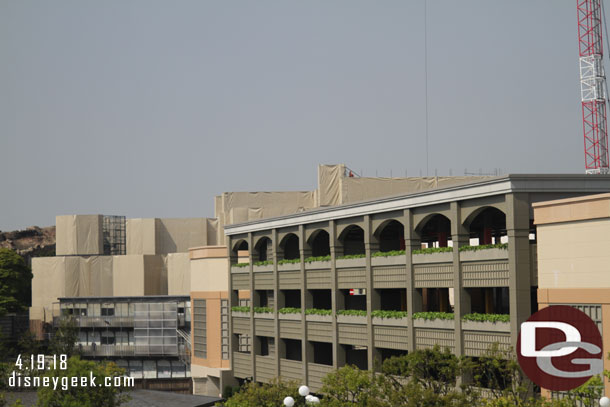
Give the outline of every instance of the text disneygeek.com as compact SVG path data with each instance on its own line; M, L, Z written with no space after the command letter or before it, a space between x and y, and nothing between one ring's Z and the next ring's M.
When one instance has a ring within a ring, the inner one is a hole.
M133 387L135 383L134 378L125 376L104 377L102 382L100 378L93 376L92 372L87 376L62 377L34 376L22 376L14 371L9 377L8 384L12 388L29 388L48 387L54 390L66 390L77 387Z

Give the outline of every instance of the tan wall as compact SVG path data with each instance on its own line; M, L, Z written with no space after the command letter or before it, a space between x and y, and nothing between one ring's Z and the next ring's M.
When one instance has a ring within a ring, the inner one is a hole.
M157 219L156 226L156 254L164 254L180 252L188 252L189 248L205 245L207 244L207 229L208 223L206 218L182 218L180 219Z
M535 223L538 225L550 223L569 222L581 220L604 218L610 217L610 194L598 194L589 196L572 198L542 202L533 204L535 219Z
M58 256L65 255L98 255L103 254L102 219L102 215L64 215L56 217L56 253Z
M167 288L168 295L189 295L191 290L190 288L191 284L191 262L189 258L189 253L173 253L167 255L167 282L168 290Z
M221 335L221 308L220 299L228 299L228 291L195 291L191 293L191 304L196 299L206 299L206 306L207 312L206 316L207 354L207 358L202 358L196 357L193 352L191 361L192 365L197 365L212 368L230 368L230 360L222 360ZM191 343L193 343L193 333L191 333ZM190 332L194 332L193 328Z
M552 224L545 224L537 226L538 252L538 262L539 288L581 288L610 287L610 219L598 219L582 221Z
M199 259L191 260L191 290L196 291L228 291L228 259L226 258L219 258Z
M610 350L610 334L603 333L610 333L610 287L608 288L596 288L580 289L576 290L567 288L563 289L539 289L538 294L539 310L553 304L584 304L601 305L602 309L602 337L604 361L604 370L610 370L610 359L608 358ZM604 376L605 394L610 394L610 381ZM546 390L542 389L545 396L550 398L550 393Z
M32 262L33 279L32 284L32 307L30 311L30 319L50 321L53 304L57 302L59 297L94 296L111 296L113 292L113 256L93 256L89 257L71 256L59 256L57 257L34 258Z
M123 256L114 256L113 277L113 296L140 296L144 295L144 256L140 255L127 255Z
M126 255L137 254L156 254L155 222L155 218L135 218L135 219L126 219Z

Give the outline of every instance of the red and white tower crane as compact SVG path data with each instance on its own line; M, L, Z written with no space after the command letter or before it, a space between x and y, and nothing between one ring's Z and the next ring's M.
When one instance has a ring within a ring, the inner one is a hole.
M581 88L586 174L609 173L607 120L606 109L606 91L605 76L602 59L603 55L602 28L602 0L577 0L580 67Z

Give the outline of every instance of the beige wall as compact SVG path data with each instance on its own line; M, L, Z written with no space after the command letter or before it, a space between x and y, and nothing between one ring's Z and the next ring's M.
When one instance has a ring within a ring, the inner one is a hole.
M210 395L217 390L218 385L222 391L223 383L233 384L232 374L228 371L230 367L230 360L222 360L221 325L221 300L228 299L228 259L226 246L204 246L189 249L190 269L191 305L195 299L206 299L206 324L207 358L196 357L193 352L191 359L191 372L197 393Z
M230 368L230 360L222 360L221 347L221 314L220 310L221 304L221 299L228 299L228 291L207 291L205 292L191 292L191 304L196 299L206 299L206 306L207 312L206 317L207 333L207 358L202 358L196 357L193 353L191 361L192 365L197 365L212 368ZM191 335L191 343L193 343L192 333Z
M55 257L34 258L32 262L32 269L34 277L32 281L32 306L30 312L30 318L35 320L40 319L49 322L52 315L53 305L61 297L94 296L113 296L113 256L92 256L88 257L72 256L60 256Z
M191 269L190 274L191 279L190 286L192 291L228 291L228 262L226 246L218 246L215 248L208 248L205 254L206 257L193 258L193 251L191 251Z
M102 219L102 215L64 215L56 217L56 253L58 256L65 255L98 255L103 254Z
M188 248L210 244L214 244L216 239L217 220L202 218L169 218L165 219L153 218L140 218L136 219L128 219L126 223L126 254L165 254L183 252L188 252Z
M610 333L610 287L606 288L597 288L575 289L566 288L562 289L553 289L543 288L538 290L538 297L539 309L555 304L574 304L578 305L582 304L601 305L602 309L602 336L603 349L602 354L605 355L604 360L604 370L610 370L610 360L608 357L610 350L610 334L603 334L604 333ZM603 377L606 395L610 394L610 382L607 377ZM543 393L546 397L550 397L550 393L543 388Z
M542 202L534 204L534 219L537 226L538 288L538 301L540 310L552 304L600 305L602 310L602 333L610 333L610 194L597 195ZM607 358L610 347L610 334L602 335L604 360L604 369L610 370L610 362ZM604 378L605 394L610 394L610 383ZM543 395L550 396L549 391L542 389Z
M190 288L191 284L191 264L189 257L189 253L173 253L167 255L167 280L168 290L167 288L168 295L189 295L191 290Z
M537 225L539 287L548 288L565 288L610 287L610 218L602 219L577 221L552 224Z
M113 275L113 296L167 295L167 284L166 276L165 265L163 256L144 255L126 255L124 256L114 256Z
M155 222L155 218L135 218L135 219L126 219L126 254L156 254Z

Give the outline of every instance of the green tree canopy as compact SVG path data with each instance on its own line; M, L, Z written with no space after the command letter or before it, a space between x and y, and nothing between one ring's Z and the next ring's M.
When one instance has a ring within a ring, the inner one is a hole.
M112 362L98 363L91 361L82 360L78 357L73 357L67 360L67 370L62 370L58 368L49 370L45 375L53 378L57 377L60 383L65 376L69 380L73 377L90 377L90 375L96 378L96 386L79 387L81 385L74 387L70 386L67 390L55 390L51 387L40 387L37 392L38 398L37 407L115 407L119 406L126 401L128 397L125 393L126 388L118 387L104 387L104 381L106 377L124 376L125 371Z
M22 257L12 250L4 248L0 248L0 316L9 312L16 312L24 310L31 305L31 287L32 273Z

